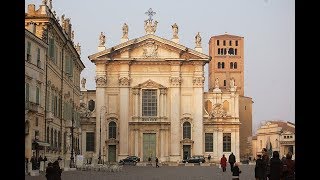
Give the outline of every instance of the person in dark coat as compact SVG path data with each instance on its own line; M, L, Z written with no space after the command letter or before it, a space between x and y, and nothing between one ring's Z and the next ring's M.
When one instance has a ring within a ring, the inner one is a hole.
M46 169L46 173L45 178L46 176L47 180L56 180L54 179L55 177L55 169L53 167L53 163L49 162L47 168Z
M230 165L230 167L231 173L233 170L234 163L236 162L235 154L234 156L233 151L229 156L228 161Z
M156 168L160 167L159 166L158 163L159 161L157 157L156 158L155 160L156 164Z
M263 148L262 151L262 161L263 171L262 169L263 178L261 179L266 180L267 180L267 175L268 175L270 170L270 166L269 162L270 162L269 156L266 148Z
M270 172L268 176L269 180L280 180L280 179L282 176L282 170L283 166L282 162L279 157L279 152L277 151L273 151L273 154L271 159L270 160Z
M33 153L33 154L30 161L32 165L32 170L36 170L37 168L37 159L35 155L35 153Z
M220 164L223 171L224 173L226 171L227 161L227 160L224 154L223 154L222 158L220 160Z
M241 172L241 170L239 168L238 163L235 163L233 168L232 175L232 180L239 180L239 176Z
M59 165L59 161L57 160L53 163L54 175L54 179L57 180L61 180L61 176L62 170Z
M288 153L287 153L285 161L283 163L283 180L294 180L295 178L295 162L296 161L292 160L292 153L290 152Z
M264 167L262 159L262 156L261 155L257 155L257 158L255 168L255 176L256 180L264 180L264 176L265 172L264 171Z

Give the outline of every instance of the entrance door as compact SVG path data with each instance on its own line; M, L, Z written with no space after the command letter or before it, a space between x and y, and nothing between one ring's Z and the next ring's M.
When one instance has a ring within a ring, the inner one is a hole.
M191 145L183 145L183 159L188 159L190 157L191 151Z
M143 161L148 161L148 159L150 156L152 160L154 160L156 155L156 134L154 133L144 133L143 136Z
M111 162L116 162L116 145L109 145L108 148L109 146L108 151L108 161Z

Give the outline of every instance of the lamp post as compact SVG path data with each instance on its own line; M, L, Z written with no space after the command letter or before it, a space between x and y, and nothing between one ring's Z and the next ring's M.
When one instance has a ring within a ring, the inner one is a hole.
M104 106L102 106L100 110L100 127L99 134L100 132L99 136L100 142L99 147L99 151L98 164L102 164L101 151L101 123L102 119L101 118L102 114L105 110L106 107Z
M73 102L72 113L72 117L71 132L71 150L70 165L69 164L70 168L75 168L74 155L73 145L74 145L73 143L74 139L73 135L74 129L74 104Z

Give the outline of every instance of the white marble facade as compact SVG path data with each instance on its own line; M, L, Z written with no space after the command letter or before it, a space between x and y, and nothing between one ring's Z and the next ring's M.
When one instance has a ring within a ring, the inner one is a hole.
M204 65L210 61L212 57L174 42L157 36L153 34L147 34L142 37L130 40L89 56L90 60L96 65L96 102L95 115L96 119L95 128L95 151L94 157L98 157L100 149L106 160L118 161L129 155L139 156L143 162L148 156L158 157L161 162L177 162L182 160L186 154L191 155L211 155L213 161L219 161L223 153L227 156L233 152L239 160L239 115L238 95L236 91L222 93L204 92ZM223 133L231 133L231 149L226 152L223 151ZM206 151L205 133L213 133L212 150ZM221 105L224 114L218 116L214 110ZM212 110L208 112L205 106L208 101ZM190 123L190 128L186 125Z

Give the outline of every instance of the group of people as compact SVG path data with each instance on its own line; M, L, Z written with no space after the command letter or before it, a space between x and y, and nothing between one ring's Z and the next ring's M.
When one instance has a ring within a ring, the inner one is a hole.
M270 180L294 180L295 178L295 162L292 158L292 154L291 152L287 153L285 157L281 161L280 159L279 152L277 151L273 151L272 156L270 159L266 148L263 148L262 152L262 156L260 155L257 156L256 164L255 169L255 176L256 180L267 180L267 178Z
M30 161L32 165L32 170L36 170L40 169L40 165L41 161L42 161L46 162L47 160L47 159L46 155L43 159L41 155L37 158L35 155L36 154L33 154L30 160ZM26 163L28 163L28 159L26 157Z
M241 169L240 171L238 163L236 163L236 158L234 154L232 153L231 153L228 158L228 161L224 154L223 155L220 160L220 165L222 169L223 172L226 172L227 161L229 162L230 166L230 170L232 173L232 180L239 180L239 176L241 172Z
M157 157L155 158L156 168L161 167L159 165L159 161ZM151 157L149 157L148 160L149 164L152 165L151 162Z

